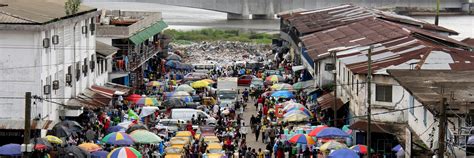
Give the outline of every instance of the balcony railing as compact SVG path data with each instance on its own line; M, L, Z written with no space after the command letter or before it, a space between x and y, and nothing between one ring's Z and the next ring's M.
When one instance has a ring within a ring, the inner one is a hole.
M139 67L155 55L162 50L162 48L153 44L149 44L151 45L144 45L140 48L142 48L139 52L137 51L133 51L129 53L129 61L128 66L130 71L133 71Z

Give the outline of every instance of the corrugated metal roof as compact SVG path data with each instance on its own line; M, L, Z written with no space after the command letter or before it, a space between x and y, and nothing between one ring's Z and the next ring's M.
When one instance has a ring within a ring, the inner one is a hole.
M468 38L464 39L460 42L462 42L471 46L472 47L474 47L474 38Z
M15 17L28 21L31 23L36 23L41 24L49 22L54 20L63 18L68 16L65 11L64 2L54 2L42 0L3 0L2 3L8 5L6 6L0 7L0 13L6 14ZM98 10L96 8L92 8L84 5L81 5L77 13L75 14L80 14L86 12ZM0 21L0 23L8 23L8 21Z
M329 109L333 109L334 105L334 100L335 98L332 91L331 93L329 93L325 94L320 97L318 97L317 101L319 105L322 110ZM336 110L340 109L344 104L341 99L337 98Z
M412 36L409 36L383 42L372 50L372 69L375 74L387 74L386 69L426 69L449 70L474 70L474 54L463 50L439 46L431 42L418 39ZM342 52L340 56L338 54L338 59L352 72L358 74L366 74L368 70L368 60L366 51L361 52L357 51L349 54Z
M398 38L409 35L409 32L396 25L393 25L389 22L377 19L364 19L364 20L337 27L329 30L318 32L301 37L301 39L307 51L311 58L317 59L329 56L328 50L332 48L341 47L341 46L348 47L368 45L385 41Z
M398 23L417 27L422 28L428 30L440 32L445 32L451 34L458 34L457 32L443 27L434 25L424 21L415 19L407 16L398 15L394 13L350 5L343 5L329 8L314 10L298 12L291 14L292 15L286 14L280 17L290 23L290 25L295 27L302 35L323 30L359 21L366 18L378 18Z
M97 109L102 107L106 107L108 105L112 98L111 96L107 96L98 92L88 89L85 90L85 91L75 98L74 99L70 99L66 104L66 106L73 107L84 107L90 109Z

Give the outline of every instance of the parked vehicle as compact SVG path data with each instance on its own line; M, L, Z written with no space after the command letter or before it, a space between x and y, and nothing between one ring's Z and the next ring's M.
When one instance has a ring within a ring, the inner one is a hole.
M186 121L181 119L160 119L157 126L159 126L167 128L170 132L174 133L181 130L184 130L186 123Z
M243 75L239 77L237 82L239 86L248 86L250 85L252 80L257 77L253 76L254 75Z
M175 147L167 147L165 150L165 154L164 158L182 158L186 156L185 152L183 148Z
M206 113L200 110L185 108L181 109L172 109L171 112L171 118L174 119L179 119L187 121L193 120L192 119L194 115L194 119L198 119L199 116L203 118L204 118L206 124L209 125L216 125L217 121L217 120Z
M226 77L224 78L219 78L217 84L217 90L218 104L222 107L234 108L236 103L238 100L238 92L237 94L238 85L237 81L238 79L234 77Z
M263 80L258 78L254 78L254 80L253 78L250 84L250 88L261 89L265 88L264 87L264 82Z

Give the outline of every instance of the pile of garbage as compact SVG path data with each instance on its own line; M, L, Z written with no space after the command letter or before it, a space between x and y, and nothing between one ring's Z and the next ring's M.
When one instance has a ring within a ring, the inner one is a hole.
M268 56L272 53L271 45L267 44L260 44L240 42L230 41L216 41L214 42L196 42L189 44L171 44L173 51L177 51L184 57L182 62L186 63L195 64L216 64L225 65L240 61L253 62L260 62L264 60Z

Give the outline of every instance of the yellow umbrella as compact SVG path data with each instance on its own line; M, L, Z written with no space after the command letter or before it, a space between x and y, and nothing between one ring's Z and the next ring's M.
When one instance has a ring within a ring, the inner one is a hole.
M346 148L348 147L346 145L333 140L332 140L330 141L329 141L323 144L320 148L321 151L334 150Z
M199 81L204 81L209 83L210 84L214 84L216 82L214 80L208 79L204 79Z
M304 114L299 113L295 113L290 115L289 115L283 118L283 121L291 122L295 122L308 121L309 118L310 117Z
M191 83L191 87L194 88L203 88L208 86L210 84L208 82L200 80L201 81L198 81Z
M77 146L83 149L90 152L97 151L102 149L99 145L92 143L84 143Z
M158 87L162 85L163 85L163 84L157 81L151 81L147 83L147 86L152 87Z
M63 142L61 139L55 136L50 135L46 135L48 136L44 137L48 142L56 144L62 144Z

